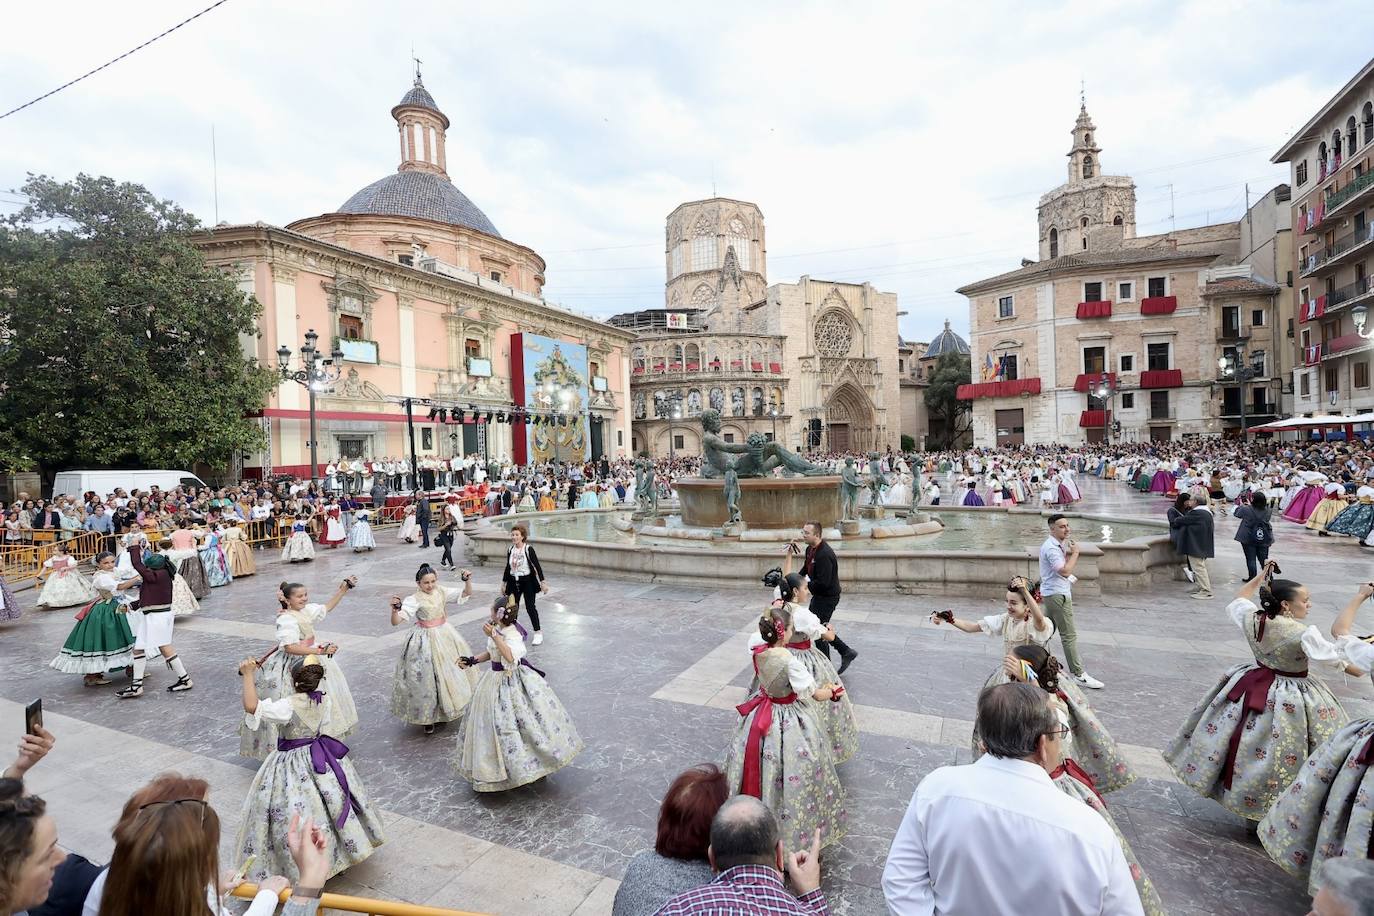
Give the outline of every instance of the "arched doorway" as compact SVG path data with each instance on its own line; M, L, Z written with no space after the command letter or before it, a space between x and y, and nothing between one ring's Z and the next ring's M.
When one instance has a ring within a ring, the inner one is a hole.
M874 448L873 410L866 396L852 384L843 384L832 393L826 404L826 419L827 449L834 452L855 451L866 451Z

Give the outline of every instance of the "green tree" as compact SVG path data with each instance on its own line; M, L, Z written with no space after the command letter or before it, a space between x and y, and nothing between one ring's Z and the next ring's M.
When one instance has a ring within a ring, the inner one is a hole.
M952 449L971 427L971 402L960 400L957 396L958 386L971 383L971 361L968 354L947 352L941 355L930 377L924 396L929 416L941 422L937 432L942 438L941 449Z
M275 382L273 374L243 352L241 336L256 335L261 305L219 270L209 267L189 239L198 221L171 202L158 200L142 186L83 175L67 183L31 174L22 189L28 205L0 223L0 424L8 440L0 461L35 464L48 481L62 467L128 464L189 469L199 462L223 466L235 451L262 447L260 424L245 415L262 407Z
M911 436L907 434L901 434L900 439L900 447L902 452L911 452L915 451L916 445L915 439Z

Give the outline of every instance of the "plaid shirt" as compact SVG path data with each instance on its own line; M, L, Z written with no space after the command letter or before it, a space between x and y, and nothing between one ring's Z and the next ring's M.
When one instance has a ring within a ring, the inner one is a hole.
M743 865L731 868L721 873L710 883L682 893L671 899L658 910L655 916L827 916L830 912L821 889L816 889L798 898L789 892L780 873L768 866Z

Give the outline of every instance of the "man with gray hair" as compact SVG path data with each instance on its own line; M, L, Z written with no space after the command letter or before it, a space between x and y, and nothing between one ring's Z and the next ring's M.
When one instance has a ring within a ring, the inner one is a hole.
M1322 866L1318 877L1322 886L1313 899L1309 916L1374 916L1374 860L1343 857L1327 860Z
M1103 817L1055 787L1048 774L1062 763L1065 728L1049 704L1049 695L1034 685L1013 683L983 689L977 703L977 731L987 752L971 765L939 767L920 782L893 841L881 880L889 911L896 916L982 916L1007 913L1053 913L1057 916L1140 916L1144 911L1119 843ZM1016 865L998 866L996 856L1013 848Z
M654 916L825 916L830 912L820 888L820 830L816 832L809 849L789 854L783 849L777 817L763 802L753 796L738 795L727 800L716 812L711 825L707 857L716 876L710 883L681 893L667 901ZM784 879L790 879L797 896L789 891Z

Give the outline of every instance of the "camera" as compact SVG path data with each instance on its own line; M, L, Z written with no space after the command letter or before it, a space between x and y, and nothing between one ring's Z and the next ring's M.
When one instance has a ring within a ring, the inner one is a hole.
M783 574L780 567L774 567L766 572L762 578L762 584L770 589L779 587L783 580Z

